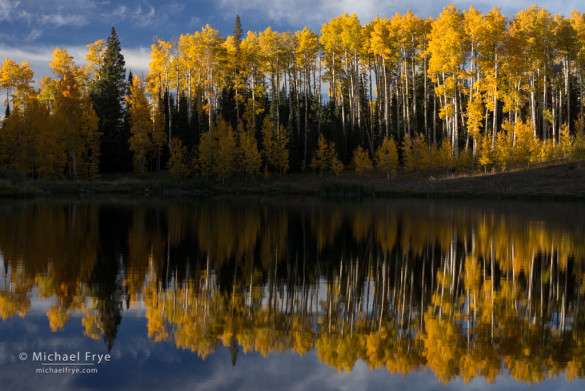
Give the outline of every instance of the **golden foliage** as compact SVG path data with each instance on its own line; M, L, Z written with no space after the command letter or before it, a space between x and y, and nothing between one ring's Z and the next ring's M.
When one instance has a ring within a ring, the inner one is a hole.
M387 180L390 180L390 174L394 175L396 170L398 166L398 153L396 143L393 137L387 138L386 136L376 151L375 158L376 166L378 170L382 171L386 171L387 176Z
M147 170L148 157L154 149L152 137L153 131L153 126L150 114L151 108L146 96L145 84L139 77L135 76L130 87L130 92L126 97L126 101L128 102L131 136L129 140L130 149L133 153L133 160L135 172L142 174Z
M430 151L423 134L419 133L413 140L407 134L404 139L402 148L403 154L403 163L405 171L418 171L426 169L430 166Z
M171 155L167 165L169 172L171 175L177 178L184 178L189 175L190 171L188 164L187 153L187 148L183 144L181 140L177 138L171 140L169 145L170 155Z
M339 159L333 142L328 142L321 133L318 140L318 148L315 153L311 162L310 167L319 171L321 176L323 172L332 172L338 175L343 171L343 165Z
M355 168L355 170L360 176L365 173L371 172L373 169L373 164L370 158L369 153L360 146L358 146L354 151L352 158L352 163Z

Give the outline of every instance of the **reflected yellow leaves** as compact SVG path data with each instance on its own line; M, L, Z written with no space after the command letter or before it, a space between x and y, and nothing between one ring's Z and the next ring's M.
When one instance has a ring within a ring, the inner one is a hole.
M4 257L3 282L0 286L0 314L4 321L18 315L24 318L31 305L32 294L47 302L46 313L51 331L63 331L74 314L80 314L85 337L105 340L110 346L115 337L122 309L144 307L148 336L154 343L168 343L206 358L222 346L230 350L235 365L238 353L257 353L269 358L270 353L293 351L301 356L314 352L320 361L342 372L352 370L357 362L403 376L420 369L431 370L440 381L484 379L491 383L503 372L520 381L532 383L563 374L568 380L585 377L585 280L584 207L578 204L563 208L556 204L489 204L412 201L371 202L365 205L253 201L221 200L165 203L158 201L136 205L85 203L27 205L1 211L0 248ZM109 231L115 224L117 237L113 240Z

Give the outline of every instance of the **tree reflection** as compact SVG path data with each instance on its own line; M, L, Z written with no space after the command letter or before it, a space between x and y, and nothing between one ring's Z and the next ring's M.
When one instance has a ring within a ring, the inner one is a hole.
M490 204L432 203L421 201L374 202L366 205L330 204L304 200L297 202L219 200L140 203L106 203L24 204L0 209L0 248L4 258L3 283L0 287L0 314L4 320L17 315L26 316L32 290L43 300L52 300L47 315L52 331L64 330L73 312L82 313L85 336L104 340L111 350L126 306L145 305L148 337L155 342L167 341L205 358L221 346L229 349L233 366L239 354L293 351L301 355L314 350L321 361L341 372L351 370L359 359L372 368L405 375L423 367L429 369L442 381L483 377L491 384L502 371L523 382L532 383L563 374L567 380L585 377L585 350L583 300L585 293L585 244L583 235L585 208L579 204L567 206L512 203L501 206Z

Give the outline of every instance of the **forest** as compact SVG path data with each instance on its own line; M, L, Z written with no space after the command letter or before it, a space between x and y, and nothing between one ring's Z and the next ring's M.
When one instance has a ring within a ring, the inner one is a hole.
M209 25L193 33L187 33L169 42L154 38L148 74L137 76L126 70L120 42L114 27L109 37L87 45L86 65L77 65L65 49L56 48L50 65L55 75L35 82L29 63L18 64L7 58L0 68L0 88L6 90L5 113L0 130L0 167L5 171L16 170L27 178L65 179L92 178L105 174L133 171L138 174L167 170L175 177L208 177L223 181L260 178L292 172L332 173L357 172L360 176L377 170L379 177L390 179L397 171L410 172L438 169L444 172L509 170L555 160L582 160L585 155L584 74L585 66L585 14L574 10L569 17L552 13L535 5L506 18L497 7L484 14L473 7L460 11L451 3L436 17L422 18L409 11L389 17L378 17L366 24L346 13L323 24L320 33L306 28L295 32L278 32L271 29L244 32L240 18L236 17L233 33L225 38Z

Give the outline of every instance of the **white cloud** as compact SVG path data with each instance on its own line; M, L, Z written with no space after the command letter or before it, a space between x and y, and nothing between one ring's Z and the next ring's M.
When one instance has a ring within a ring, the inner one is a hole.
M160 26L167 22L171 16L179 14L184 9L184 5L174 2L156 7L150 4L150 2L144 0L134 6L124 5L120 5L112 11L102 12L100 16L109 22L113 20L117 22L125 22L141 28L156 27Z
M27 41L33 41L35 40L42 35L43 31L44 30L38 29L32 29L28 36L26 38Z
M3 54L3 57L7 57L16 62L20 63L23 61L28 61L29 63L45 61L48 57L50 61L53 49L48 48L40 46L30 47L22 46L17 48L1 45L0 50Z
M136 25L140 27L147 27L152 25L156 25L160 20L160 15L158 15L153 6L147 5L145 10L143 10L142 6L138 6L138 8L134 14L133 19Z
M101 15L105 18L125 18L127 13L127 7L123 5L118 7L113 11L110 13L106 13Z
M189 26L190 28L197 27L201 24L201 20L200 18L196 16L192 16L190 19Z
M17 2L10 0L0 0L0 21L9 20L10 20L13 10L17 8L20 3L21 2Z
M39 45L22 45L15 47L0 45L0 52L3 58L7 57L20 64L26 60L34 72L34 79L37 83L44 76L53 76L52 71L49 66L52 58L55 46ZM150 61L150 48L140 47L136 48L128 48L121 50L125 60L127 70L131 70L136 75L142 76L148 74L148 64ZM86 46L67 46L60 49L66 49L69 54L74 57L75 64L79 66L86 65L85 56L88 50Z
M460 9L469 9L470 5L483 12L487 12L495 6L501 8L504 15L511 16L515 14L519 11L530 7L536 4L541 7L546 9L553 14L558 13L570 17L570 12L574 9L583 9L583 3L579 1L569 0L565 1L551 0L541 0L537 2L533 0L517 0L513 2L509 1L500 1L480 0L476 1L462 0L452 0L455 6Z
M363 0L359 1L349 0L324 1L306 0L297 0L291 8L291 0L274 0L268 8L264 0L249 0L244 3L237 0L220 0L220 6L224 11L225 16L230 18L237 14L258 19L268 19L274 23L279 24L284 23L298 29L306 26L320 31L322 24L346 12L350 14L355 13L364 25L373 19L377 15L390 17L398 11L404 12L409 8L417 7L413 11L421 11L427 8L437 8L432 0L420 0L415 3L405 0L400 0L382 3L376 0Z
M501 7L504 14L511 15L534 4L534 0L523 0L512 2L500 0L481 0L477 1L463 0L446 0L442 2L431 0L421 0L414 2L410 0L394 0L381 2L377 0L328 0L324 1L312 0L296 0L291 6L291 0L273 0L268 7L264 0L248 0L244 2L237 0L219 0L219 6L225 18L232 18L237 14L260 21L267 20L263 23L286 24L296 29L300 29L306 25L320 31L322 24L346 12L350 14L355 13L363 24L369 23L377 14L381 17L392 17L396 12L403 13L410 9L414 13L422 17L437 16L452 1L458 9L467 9L472 5L485 13L495 6ZM569 16L571 9L584 7L575 0L560 2L556 0L544 0L538 4L553 13L559 13Z
M122 49L122 53L125 59L126 67L127 70L132 70L133 74L141 77L145 76L148 72L149 68L150 56L151 52L150 48L141 47L139 48Z
M65 15L58 13L57 14L43 15L40 18L40 23L53 25L57 27L66 26L82 27L88 23L88 21L85 16L77 14Z
M0 21L4 21L23 24L28 27L36 28L40 25L56 27L57 28L65 26L74 27L81 27L85 26L93 19L100 16L94 11L99 7L107 6L107 3L90 0L55 0L48 2L45 0L26 0L26 2L10 0L0 0Z

